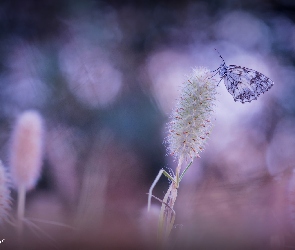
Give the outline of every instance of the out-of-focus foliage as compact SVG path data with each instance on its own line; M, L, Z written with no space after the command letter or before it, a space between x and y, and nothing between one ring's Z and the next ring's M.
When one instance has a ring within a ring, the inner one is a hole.
M48 1L0 1L0 157L8 170L9 140L14 121L20 113L28 109L37 109L44 118L46 128L44 166L42 177L36 189L27 197L27 216L81 226L85 232L76 238L76 246L85 247L81 242L114 246L118 244L133 245L141 244L140 223L148 223L139 219L140 213L146 204L148 188L159 169L164 167L175 168L173 158L167 155L162 142L167 134L166 122L177 98L179 86L195 66L206 66L214 71L222 62L214 48L218 49L228 65L235 64L254 69L270 77L276 84L256 101L245 104L235 103L221 80L213 131L201 159L196 160L185 176L176 206L178 223L183 225L182 230L175 229L176 240L187 248L224 244L232 247L247 242L249 246L278 247L291 243L294 220L294 177L292 173L295 166L295 4L292 0L226 1L219 0L205 1ZM69 233L51 226L45 229L61 242L71 242ZM167 186L167 182L162 182L155 194L162 198L162 187ZM5 243L13 238L13 229L8 237Z

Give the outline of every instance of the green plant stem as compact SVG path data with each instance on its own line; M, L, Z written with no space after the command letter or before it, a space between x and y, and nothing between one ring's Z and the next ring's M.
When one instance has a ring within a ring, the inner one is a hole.
M175 212L173 209L177 196L177 192L179 185L179 178L183 159L181 157L178 162L178 164L176 168L176 171L175 176L166 193L163 200L162 204L159 218L158 231L158 241L161 247L165 243L173 227L175 219Z
M190 166L191 166L192 162L192 160L184 170L180 176L179 179L179 183L181 181L184 175Z

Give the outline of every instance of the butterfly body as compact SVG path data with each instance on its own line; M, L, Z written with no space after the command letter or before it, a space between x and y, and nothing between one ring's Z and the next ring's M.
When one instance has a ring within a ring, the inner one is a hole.
M228 66L224 63L219 67L219 74L221 78L228 76L227 75L227 70Z
M221 56L223 62L217 70L221 78L224 79L224 83L228 91L233 97L235 101L239 101L243 103L252 101L257 99L259 95L269 90L273 86L274 82L269 78L257 71L248 68L235 65L231 65L227 66L224 60Z

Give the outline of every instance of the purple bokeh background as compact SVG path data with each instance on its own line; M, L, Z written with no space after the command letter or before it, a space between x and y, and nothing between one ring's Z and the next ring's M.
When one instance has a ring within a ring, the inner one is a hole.
M216 109L213 132L200 159L196 159L181 183L178 199L176 203L177 219L176 224L182 224L181 230L175 229L173 233L183 247L199 246L210 247L216 244L242 245L246 242L255 246L280 247L293 243L295 219L295 186L294 181L295 149L295 4L291 1L167 1L130 1L124 2L109 1L42 1L38 3L31 1L4 1L0 5L0 105L0 157L9 170L9 141L16 117L27 109L37 109L44 118L46 133L42 175L37 186L27 197L27 216L71 224L77 223L86 230L88 239L116 236L121 243L140 228L141 218L146 205L148 188L161 167L175 169L176 163L167 155L163 140L167 134L166 125L178 94L179 86L191 72L193 67L202 66L215 70L222 62L214 47L219 51L228 65L233 64L244 66L261 72L273 80L276 84L257 100L246 104L236 103L221 81ZM161 199L169 183L163 178L156 188L155 195ZM49 233L56 233L56 228L49 227ZM17 193L12 192L13 200Z

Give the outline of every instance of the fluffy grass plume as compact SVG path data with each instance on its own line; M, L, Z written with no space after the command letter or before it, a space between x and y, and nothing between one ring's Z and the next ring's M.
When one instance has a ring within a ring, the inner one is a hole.
M18 117L12 136L11 148L10 155L10 163L12 179L15 187L17 188L21 186L25 187L26 191L32 189L35 185L39 177L41 169L42 161L42 156L43 130L42 119L38 112L30 110L31 111L26 111Z
M9 184L8 175L4 168L4 167L1 161L0 162L0 224L8 218L8 216L10 209L11 201L9 188Z
M171 116L171 120L168 124L168 135L166 139L169 153L175 156L178 160L181 158L192 161L194 157L199 157L199 152L203 151L205 143L210 134L212 126L211 119L213 111L214 103L216 99L216 93L217 81L213 78L210 70L202 67L199 67L193 70L193 74L183 83L180 93L180 96L174 109Z
M42 159L43 125L42 119L38 112L30 110L31 111L26 111L18 117L12 136L10 160L11 175L14 185L18 192L17 211L19 242L21 245L23 234L23 225L25 210L26 191L27 191L35 187L41 172Z

